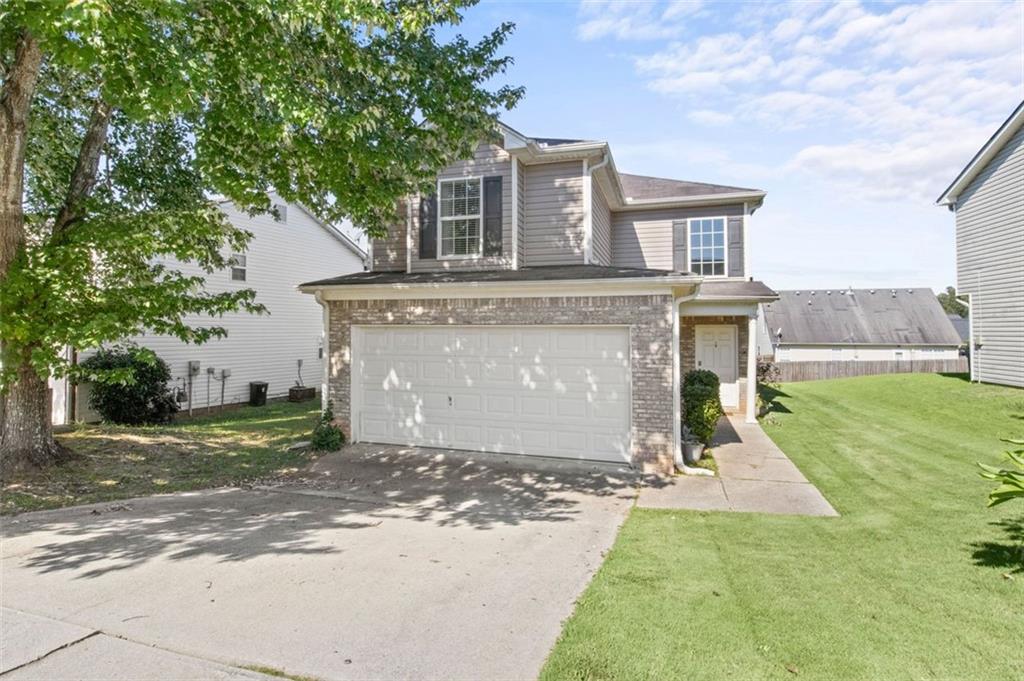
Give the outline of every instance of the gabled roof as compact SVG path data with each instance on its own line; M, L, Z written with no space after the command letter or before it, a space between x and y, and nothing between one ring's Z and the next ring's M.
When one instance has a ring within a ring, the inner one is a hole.
M942 205L950 205L955 204L959 197L975 178L1002 149L1024 124L1024 101L1022 101L1008 118L976 154L938 199L936 203Z
M821 344L826 345L940 345L959 346L961 340L933 292L926 288L909 289L869 289L778 291L779 300L764 305L765 320L773 345Z
M759 190L753 189L689 181L678 180L640 175L619 173L619 175L625 196L631 199L653 199L683 197L701 195L729 194L743 192L755 192Z
M766 195L763 190L620 173L617 169L609 144L605 141L544 137L531 137L499 121L498 126L503 138L503 147L526 163L578 160L594 161L593 167L607 180L611 195L605 194L613 209L669 207L748 203L752 212L761 205Z

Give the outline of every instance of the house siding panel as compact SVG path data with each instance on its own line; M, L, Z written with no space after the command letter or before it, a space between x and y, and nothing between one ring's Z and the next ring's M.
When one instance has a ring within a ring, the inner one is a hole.
M742 229L744 209L741 204L723 206L647 209L630 209L612 213L612 265L617 266L686 271L686 260L685 221L690 218L727 216L730 230ZM747 276L743 270L743 242L741 233L739 243L730 248L729 259L740 263L737 269L730 268L730 276L737 277Z
M610 266L612 261L611 256L612 249L611 238L611 215L607 201L599 184L596 180L593 184L592 205L592 247L593 263L605 266Z
M957 287L961 294L971 294L974 333L981 346L974 355L974 372L980 381L1024 387L1024 129L1022 127L959 197L956 215Z
M583 224L584 220L582 162L561 162L526 167L524 186L525 191L524 266L535 266L567 264L584 264L584 241Z
M411 271L433 271L479 269L500 269L511 268L513 264L512 251L513 212L512 207L512 165L511 158L505 150L495 144L483 143L477 147L473 158L453 164L437 175L439 180L463 177L481 177L500 176L502 180L502 255L463 259L420 259L419 254L419 235L420 225L419 210L413 210ZM416 199L415 207L420 199Z
M372 255L371 267L373 271L405 271L407 265L406 218L406 204L403 200L399 205L397 211L400 218L393 224L389 226L387 236L382 239L372 239L370 247Z

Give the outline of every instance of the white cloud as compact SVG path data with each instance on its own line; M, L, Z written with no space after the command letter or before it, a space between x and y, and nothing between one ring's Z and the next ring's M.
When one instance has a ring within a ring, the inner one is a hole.
M875 200L933 199L1024 95L1024 3L1014 0L955 2L934 0L920 4L862 5L856 2L825 4L801 2L737 9L736 16L702 23L703 31L681 42L670 21L641 30L646 22L656 24L666 10L659 4L624 4L600 16L618 16L629 29L609 29L594 35L622 38L660 31L661 48L632 57L636 71L653 91L682 100L688 120L703 126L735 124L761 130L767 140L776 132L800 131L805 141L790 149L789 160L782 169ZM729 28L717 33L707 27L721 25Z
M651 40L677 37L683 34L691 17L702 9L703 0L675 0L664 5L653 2L625 2L613 0L582 0L579 13L582 20L577 28L577 36L587 41L610 36L620 40Z

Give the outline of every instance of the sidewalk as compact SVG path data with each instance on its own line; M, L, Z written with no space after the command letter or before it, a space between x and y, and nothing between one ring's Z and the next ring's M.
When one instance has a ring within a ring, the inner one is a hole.
M653 508L749 512L817 516L839 516L816 487L807 480L799 470L762 430L759 424L746 424L741 417L731 415L721 418L713 440L712 453L720 473L717 477L676 476L669 485L642 488L636 505L643 508Z

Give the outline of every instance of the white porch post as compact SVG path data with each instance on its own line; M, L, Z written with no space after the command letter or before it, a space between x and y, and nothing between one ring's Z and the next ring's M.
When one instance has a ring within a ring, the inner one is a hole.
M682 436L681 427L681 362L680 351L681 323L680 319L682 299L677 299L671 307L673 318L673 347L672 351L673 367L673 443L674 463L678 465L682 462L682 455L681 440Z
M756 306L752 315L748 317L748 341L746 413L746 423L756 423L757 357L757 325L760 306Z

